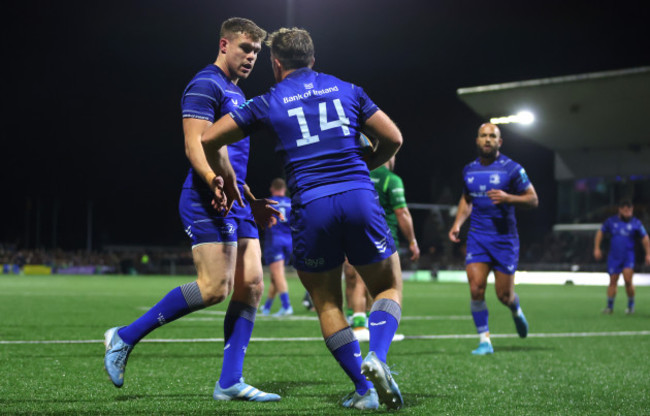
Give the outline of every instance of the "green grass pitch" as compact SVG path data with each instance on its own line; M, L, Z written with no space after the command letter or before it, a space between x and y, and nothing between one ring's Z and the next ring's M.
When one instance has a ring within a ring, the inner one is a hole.
M123 389L114 388L103 371L103 343L29 344L6 341L73 340L101 340L107 327L129 323L174 287L191 279L187 277L0 276L0 414L106 414L147 415L173 414L266 415L351 415L360 411L340 408L339 400L354 388L321 341L254 341L249 345L244 371L247 383L284 396L279 403L215 402L211 396L222 360L223 342L140 343L130 357ZM650 414L650 287L637 288L637 314L624 316L626 297L621 289L613 316L600 315L605 299L605 287L517 285L517 289L533 334L632 332L628 335L568 337L493 338L494 356L476 357L469 353L478 343L469 313L469 291L466 284L405 282L403 320L399 329L408 339L392 344L388 363L399 373L396 377L406 401L401 415L504 415L575 414L629 415ZM258 317L253 337L287 338L320 336L318 322L299 304L304 291L296 279L290 279L291 297L298 319L286 320ZM225 303L180 319L155 331L146 338L171 339L221 338ZM487 291L492 336L515 334L510 312L497 302L491 284ZM412 339L408 336L466 334L469 338ZM367 352L368 344L361 344L362 352Z

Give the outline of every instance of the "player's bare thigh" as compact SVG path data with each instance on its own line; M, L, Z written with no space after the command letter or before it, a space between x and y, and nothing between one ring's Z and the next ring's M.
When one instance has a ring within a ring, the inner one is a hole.
M626 284L627 285L632 284L633 274L634 276L634 270L631 268L624 268L622 272L624 280Z
M299 277L303 285L309 293L311 297L319 317L322 333L325 338L348 326L342 311L341 266L338 266L332 269L322 272L310 272L298 270Z
M471 294L471 299L480 301L485 299L485 292L487 285L487 281L488 275L492 267L487 263L475 262L477 263L470 263L466 265L466 271Z
M251 238L238 238L236 262L234 281L234 290L232 300L239 301L257 307L261 298L263 290L263 272L261 258L261 250L259 240Z
M212 305L223 301L230 293L233 287L237 252L237 248L235 244L213 243L204 243L193 248L192 254L197 273L197 282L202 295L203 300L206 305Z
M277 293L283 293L288 291L285 275L284 259L282 260L276 261L269 264L269 271L271 276L271 280L276 289Z
M510 305L514 300L515 293L514 290L514 274L508 274L495 270L494 269L495 281L495 288L498 299L505 305Z
M402 279L401 268L397 251L390 256L378 262L370 264L354 266L361 276L370 294L375 301L383 298L390 299L401 305L402 301L402 288L403 284Z

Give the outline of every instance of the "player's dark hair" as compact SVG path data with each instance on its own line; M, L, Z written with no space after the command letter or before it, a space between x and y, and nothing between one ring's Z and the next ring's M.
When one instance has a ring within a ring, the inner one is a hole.
M280 178L275 178L271 183L271 189L276 190L286 189L286 183L284 179Z
M265 44L270 47L272 55L279 60L284 70L296 69L308 66L312 64L314 57L314 45L309 33L306 30L298 28L282 28L270 34Z
M633 205L632 201L629 199L622 199L619 203L618 207L632 207Z
M220 31L220 38L226 38L231 39L232 35L237 34L246 34L254 41L262 41L267 37L267 32L259 27L252 21L246 18L232 17L222 23Z

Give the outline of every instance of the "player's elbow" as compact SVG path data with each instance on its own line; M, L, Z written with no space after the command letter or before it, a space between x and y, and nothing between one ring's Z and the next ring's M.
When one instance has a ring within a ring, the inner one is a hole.
M531 197L530 206L532 208L537 208L539 204L539 200L537 196L538 195L534 195L532 199Z

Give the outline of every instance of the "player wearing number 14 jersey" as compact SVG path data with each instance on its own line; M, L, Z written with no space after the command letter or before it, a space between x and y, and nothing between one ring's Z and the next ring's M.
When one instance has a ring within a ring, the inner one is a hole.
M361 88L330 75L313 71L314 55L313 41L305 30L295 29L279 29L270 36L272 67L277 84L267 94L254 98L222 118L203 134L202 141L206 147L219 147L240 140L255 130L264 129L276 138L276 150L282 158L289 188L292 196L292 217L290 223L292 230L294 262L301 281L309 292L319 315L322 332L327 346L355 385L355 390L342 401L343 406L363 409L377 408L380 401L392 409L399 409L403 403L402 397L386 363L386 356L401 316L402 287L400 266L392 237L368 172L389 160L398 150L402 142L401 134L393 122L372 101ZM358 270L375 301L369 319L370 336L369 355L362 361L358 343L343 314L340 277L345 256ZM362 130L378 140L378 146L364 161L358 139Z

